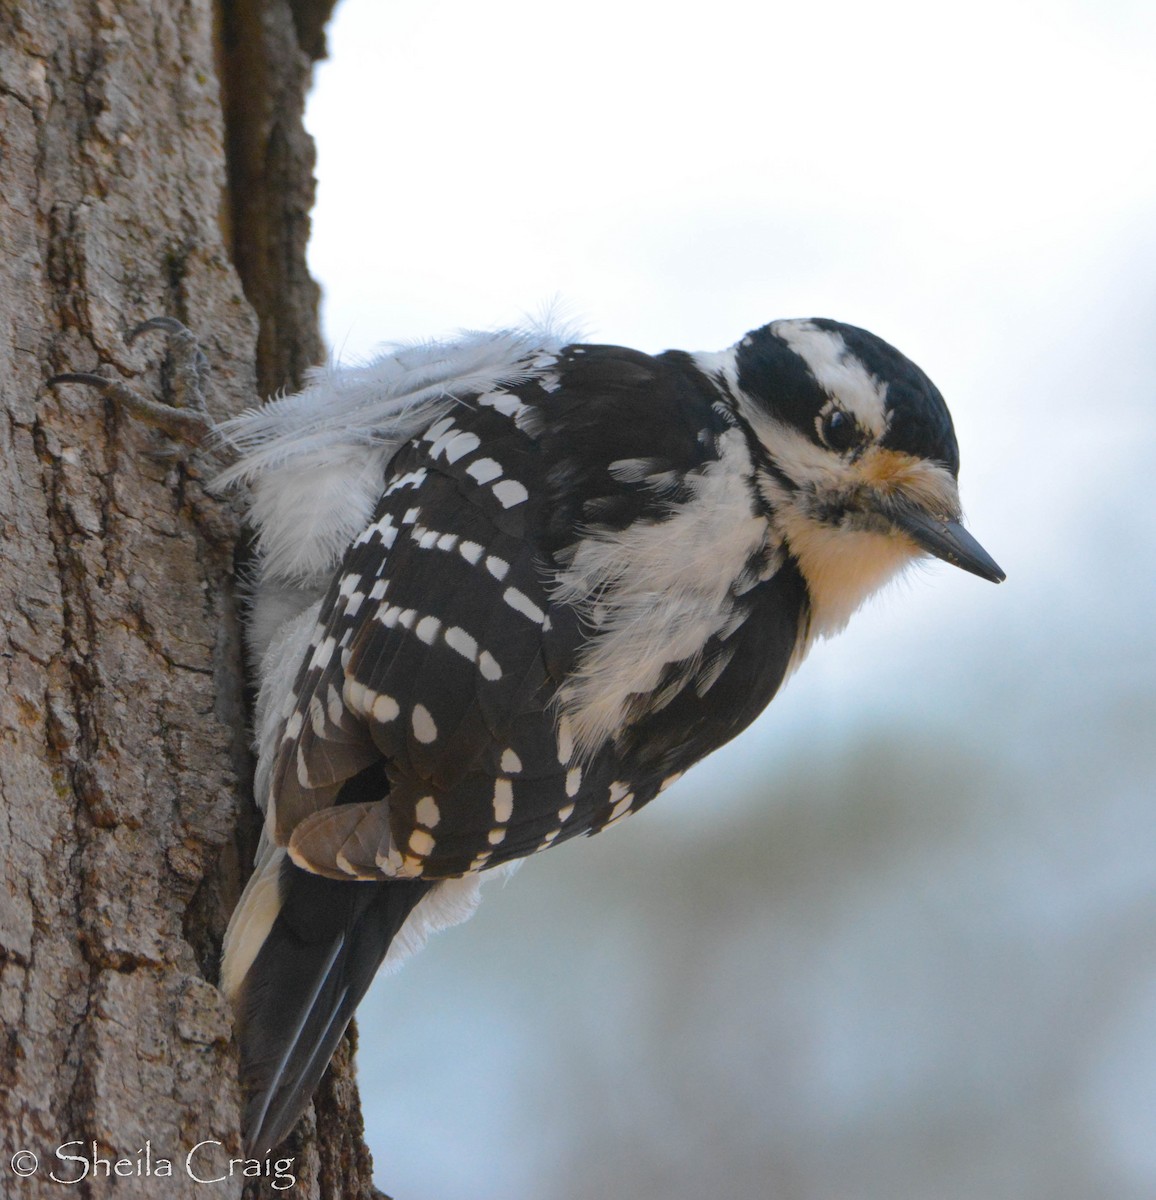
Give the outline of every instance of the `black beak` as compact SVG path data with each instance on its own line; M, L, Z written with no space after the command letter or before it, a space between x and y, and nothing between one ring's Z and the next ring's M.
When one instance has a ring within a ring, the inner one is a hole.
M909 509L902 512L889 514L891 521L928 553L989 581L997 583L1002 582L1006 577L1004 572L976 540L958 521L935 518L917 509Z

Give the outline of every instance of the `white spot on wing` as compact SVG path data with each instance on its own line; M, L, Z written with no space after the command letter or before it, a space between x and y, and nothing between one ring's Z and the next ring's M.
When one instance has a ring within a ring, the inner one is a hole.
M574 745L571 725L568 717L564 715L559 719L557 730L558 760L563 765L567 765L573 757L574 751Z
M432 616L425 616L418 622L414 631L419 639L427 645L432 645L441 627L441 621Z
M416 704L413 709L411 720L414 735L418 741L424 744L430 744L434 742L438 735L436 724L430 712L424 705Z
M411 834L407 847L416 854L422 857L427 856L434 850L435 840L426 830L416 829Z
M524 406L518 397L506 392L495 391L479 396L477 402L479 406L491 407L505 416L515 417Z
M536 623L540 625L545 621L545 613L532 600L519 590L511 587L503 593L503 599L509 606Z
M440 811L434 797L430 795L425 795L419 801L415 810L416 821L427 828L434 828L440 820Z
M443 448L446 461L451 464L456 462L461 458L477 449L480 445L480 440L477 435L471 432L460 432L448 441ZM436 457L436 450L431 452L431 456Z
M522 769L522 764L520 758L512 748L508 748L503 751L500 763L501 769L506 772L513 774L519 773Z
M351 678L346 678L343 688L343 695L345 704L351 711L360 715L366 715L372 706L374 693L358 681Z
M478 484L483 485L499 478L503 473L502 467L493 458L482 458L467 466L466 471Z
M494 495L505 508L511 508L526 501L530 497L527 489L518 481L505 479L494 485L492 489Z
M433 443L455 425L455 419L452 415L441 419L430 426L423 436L423 440L429 443Z
M478 648L476 640L464 630L457 626L448 628L445 634L446 643L455 651L472 662L476 658Z
M510 819L513 809L513 790L511 781L503 779L495 780L493 799L493 804L495 819L501 824L507 823Z

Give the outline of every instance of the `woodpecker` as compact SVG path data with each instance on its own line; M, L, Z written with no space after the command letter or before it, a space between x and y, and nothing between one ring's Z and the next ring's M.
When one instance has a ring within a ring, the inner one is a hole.
M220 482L244 489L259 556L248 633L258 684L256 794L266 816L256 868L226 933L221 982L237 1010L248 1151L268 1150L291 1132L374 974L416 949L430 932L470 915L482 876L577 835L591 835L638 811L688 768L738 734L764 709L816 638L837 632L870 592L927 553L997 583L1005 574L960 523L957 440L944 398L920 369L876 335L830 319L775 320L720 353L646 353L523 330L472 335L393 351L365 367L317 372L303 392L277 399L219 427L239 457Z

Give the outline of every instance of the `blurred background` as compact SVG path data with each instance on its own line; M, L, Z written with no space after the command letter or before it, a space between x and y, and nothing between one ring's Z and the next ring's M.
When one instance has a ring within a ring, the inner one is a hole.
M1156 1197L1156 289L1156 8L1147 0L982 0L962 7L899 2L653 4L624 0L555 5L513 0L342 0L309 110L320 158L312 264L325 289L325 328L336 358L358 362L382 343L518 322L554 303L591 338L644 348L721 349L772 317L825 315L873 329L922 365L949 399L962 451L961 483L971 528L1010 576L999 588L937 563L911 573L821 646L754 727L623 827L530 861L508 885L493 884L472 923L441 935L398 976L380 980L361 1008L361 1084L379 1184L399 1200L1082 1200Z

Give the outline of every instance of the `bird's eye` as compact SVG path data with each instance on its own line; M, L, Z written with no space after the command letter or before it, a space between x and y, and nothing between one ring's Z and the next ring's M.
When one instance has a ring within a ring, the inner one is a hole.
M822 440L829 448L841 452L846 451L856 444L859 439L859 429L853 417L840 408L832 408L821 418L820 431Z

